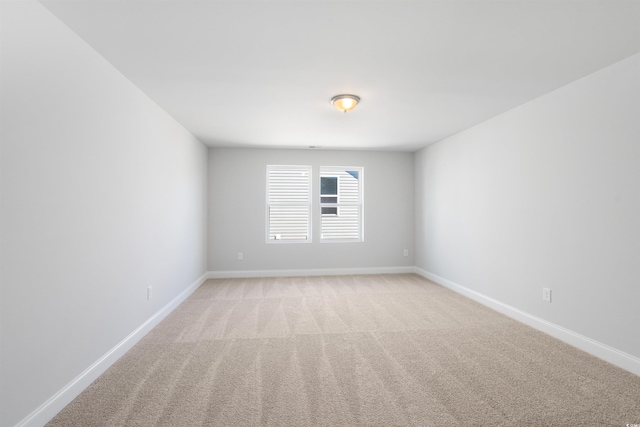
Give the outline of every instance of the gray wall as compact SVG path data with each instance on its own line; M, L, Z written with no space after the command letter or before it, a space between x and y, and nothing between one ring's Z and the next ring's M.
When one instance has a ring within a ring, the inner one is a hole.
M415 155L416 191L416 266L462 286L634 356L640 357L640 339L637 331L640 324L640 158L640 55L636 55L461 133L422 150ZM542 287L552 288L552 304L542 301Z
M414 222L413 187L413 153L349 151L242 149L210 148L209 156L209 271L247 271L394 267L413 266L413 226ZM266 168L267 164L292 165L311 165L313 169L313 201L318 200L319 189L318 172L320 166L364 166L364 243L319 243L319 208L314 205L313 243L265 243L266 211ZM237 252L243 252L244 260L238 261ZM410 249L409 257L403 256L403 249Z
M1 315L0 426L13 426L61 389L206 272L206 148L41 5L34 2L2 2L1 161ZM153 300L146 301L146 287L154 286Z

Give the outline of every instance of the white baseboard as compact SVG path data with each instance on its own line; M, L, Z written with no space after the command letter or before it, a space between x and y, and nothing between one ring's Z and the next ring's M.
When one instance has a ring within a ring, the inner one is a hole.
M49 421L130 349L179 305L207 279L208 274L205 273L193 283L152 316L83 372L16 425L16 427L42 427Z
M315 276L352 275L385 274L391 274L414 273L416 268L412 266L405 266L403 267L384 267L362 268L347 268L315 269L283 270L267 270L223 271L212 271L208 272L208 278L212 279L225 278L248 278L271 277L292 277Z
M634 374L640 376L640 359L634 356L557 325L508 305L432 273L415 267L414 272L432 281L493 309L562 341Z

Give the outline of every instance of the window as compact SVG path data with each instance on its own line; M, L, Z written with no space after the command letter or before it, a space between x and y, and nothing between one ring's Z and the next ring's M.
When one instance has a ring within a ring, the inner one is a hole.
M278 166L268 165L267 170L267 242L274 242L285 241L292 242L311 242L311 166Z
M320 229L321 241L363 241L362 223L363 215L363 168L359 167L348 168L342 167L320 167L320 210L321 214Z

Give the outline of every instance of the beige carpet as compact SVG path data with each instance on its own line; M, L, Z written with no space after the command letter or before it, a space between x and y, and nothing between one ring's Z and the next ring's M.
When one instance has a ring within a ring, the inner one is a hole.
M628 423L640 423L640 377L608 364L415 275L398 275L209 280L205 284L50 422L50 426L594 426L624 426Z

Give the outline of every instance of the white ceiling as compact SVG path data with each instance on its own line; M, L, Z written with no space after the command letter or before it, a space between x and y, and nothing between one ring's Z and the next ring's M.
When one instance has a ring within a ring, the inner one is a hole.
M594 1L454 1L157 1L143 0L113 1L41 0L44 5L150 97L203 142L211 146L276 147L310 147L389 150L414 150L438 141L625 58L640 52L640 1ZM362 98L361 104L351 113L340 113L330 105L329 98L340 93L354 93Z

